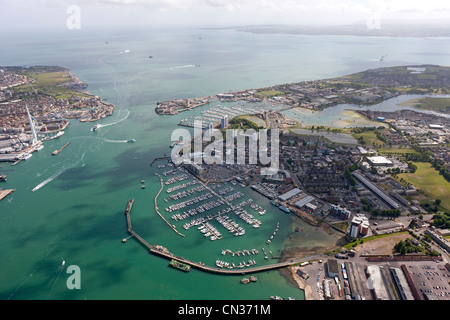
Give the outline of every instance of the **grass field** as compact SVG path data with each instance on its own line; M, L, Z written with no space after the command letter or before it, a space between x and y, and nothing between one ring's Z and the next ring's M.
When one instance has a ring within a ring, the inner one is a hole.
M381 154L390 154L388 153L397 154L407 154L409 153L414 154L418 152L411 148L379 148L377 151Z
M269 98L281 95L285 94L284 93L279 91L274 91L274 90L272 91L261 91L256 93L255 95L258 96L262 96L266 98Z
M429 163L420 163L418 162L414 164L418 167L415 173L410 173L398 174L398 179L402 178L412 184L417 189L424 191L432 200L439 199L442 201L441 206L447 209L450 209L450 183L443 178Z
M73 95L83 96L83 95L75 91L59 85L61 85L72 81L69 75L69 72L65 70L64 71L60 71L40 72L36 70L26 70L26 69L22 72L28 77L35 80L32 85L35 90L40 93L44 94L49 95L57 99L61 98L68 99ZM27 84L22 86L16 87L14 90L19 93L32 92L33 90L30 85Z
M428 110L438 112L450 113L450 98L441 98L427 97L423 97L425 98L420 98L407 101L401 104L401 105L406 106L411 106L420 109L424 110Z
M365 131L367 132L357 133L352 133L353 138L356 140L360 139L361 136L365 143L365 145L377 145L381 146L385 144L380 140L377 137L374 131Z

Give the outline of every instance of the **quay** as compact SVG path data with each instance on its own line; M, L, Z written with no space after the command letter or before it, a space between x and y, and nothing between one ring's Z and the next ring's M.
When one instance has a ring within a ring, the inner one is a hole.
M177 233L179 235L183 237L185 237L185 235L176 230L176 228L170 223L164 217L159 211L159 209L157 205L157 200L164 187L163 179L158 173L154 173L160 178L161 184L161 188L156 196L154 200L155 204L155 209L158 215L169 225L171 229Z
M153 165L156 161L165 160L169 160L172 158L170 157L157 157L159 158L155 158L151 163L150 166L154 166Z
M170 260L175 260L179 262L190 266L201 271L218 274L231 275L240 275L250 273L254 273L283 268L296 264L297 264L321 257L320 255L316 255L297 259L292 259L288 261L244 269L223 269L207 266L201 262L197 262L172 254L167 248L157 245L151 245L131 228L131 208L134 201L132 198L128 204L125 213L127 218L128 232L153 254Z
M9 195L16 191L16 189L9 189L7 190L0 190L0 201L2 200Z
M51 154L53 155L57 155L71 143L70 141L63 146L63 147L58 150L56 150Z

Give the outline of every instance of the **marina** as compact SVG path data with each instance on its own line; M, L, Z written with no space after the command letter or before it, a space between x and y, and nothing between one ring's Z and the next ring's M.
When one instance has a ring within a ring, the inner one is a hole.
M153 254L177 262L172 262L173 265L179 267L187 269L195 268L202 271L212 273L228 275L239 275L249 273L254 273L277 269L283 268L295 264L304 262L317 257L315 256L304 257L300 259L295 259L287 261L268 264L257 266L255 259L247 259L247 261L241 261L239 264L226 262L219 260L216 261L216 267L208 266L201 262L196 262L186 258L173 254L165 247L158 245L151 245L137 233L133 230L131 222L131 209L135 199L131 199L128 203L125 212L126 218L127 220L128 232L135 239L145 247Z

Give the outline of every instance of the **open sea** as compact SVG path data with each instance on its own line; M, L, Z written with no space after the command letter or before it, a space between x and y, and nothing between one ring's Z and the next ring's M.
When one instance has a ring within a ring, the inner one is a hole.
M260 229L252 228L239 219L234 219L248 231L241 238L230 234L217 223L213 223L224 235L223 240L209 241L195 227L185 231L180 222L175 223L184 238L173 232L155 212L154 199L160 188L159 178L154 176L171 168L157 168L162 162L149 166L153 159L170 153L170 135L181 119L197 115L208 106L174 116L158 116L154 111L157 101L195 97L294 82L334 77L377 67L410 64L449 64L446 53L450 52L450 38L412 38L263 35L224 30L189 29L121 31L96 31L83 29L45 34L0 34L0 65L55 65L70 68L72 73L90 86L86 90L117 106L113 115L100 121L100 130L94 133L90 130L93 124L72 120L63 137L44 143L45 148L14 167L7 163L0 163L0 171L7 174L9 180L0 187L18 190L0 202L0 300L95 300L135 299L164 300L266 300L272 295L304 299L303 291L283 277L278 270L256 274L258 282L245 285L239 283L243 276L214 275L196 270L184 273L168 266L169 261L149 254L137 241L130 239L124 244L121 239L128 237L124 212L128 199L136 199L131 214L134 229L151 244L163 245L175 254L214 266L217 259L238 263L253 258L259 266L277 259L263 260L262 247L278 256L285 247L315 248L334 244L342 235L314 228L271 206L268 200L247 188L233 187L246 195L235 203L251 198L268 211L261 217L248 206L247 211L262 221ZM67 267L77 265L81 272L81 290L68 290L66 283L68 278ZM301 115L303 121L322 125L332 123L341 113ZM260 251L257 256L233 257L220 255L225 248L234 251L254 248ZM159 199L159 206L169 221L171 214L165 212L165 189ZM281 228L269 246L266 241L278 224ZM50 154L70 141L70 145L56 157ZM145 180L146 189L141 189L141 180ZM125 143L132 138L136 139L136 143ZM295 227L300 227L301 232L294 232ZM387 55L383 63L379 59Z

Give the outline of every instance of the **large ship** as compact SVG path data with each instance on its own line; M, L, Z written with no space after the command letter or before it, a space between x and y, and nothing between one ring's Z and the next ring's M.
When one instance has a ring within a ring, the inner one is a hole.
M190 271L191 267L190 265L184 264L174 259L172 259L169 265L171 265L170 266L183 271L188 272Z

